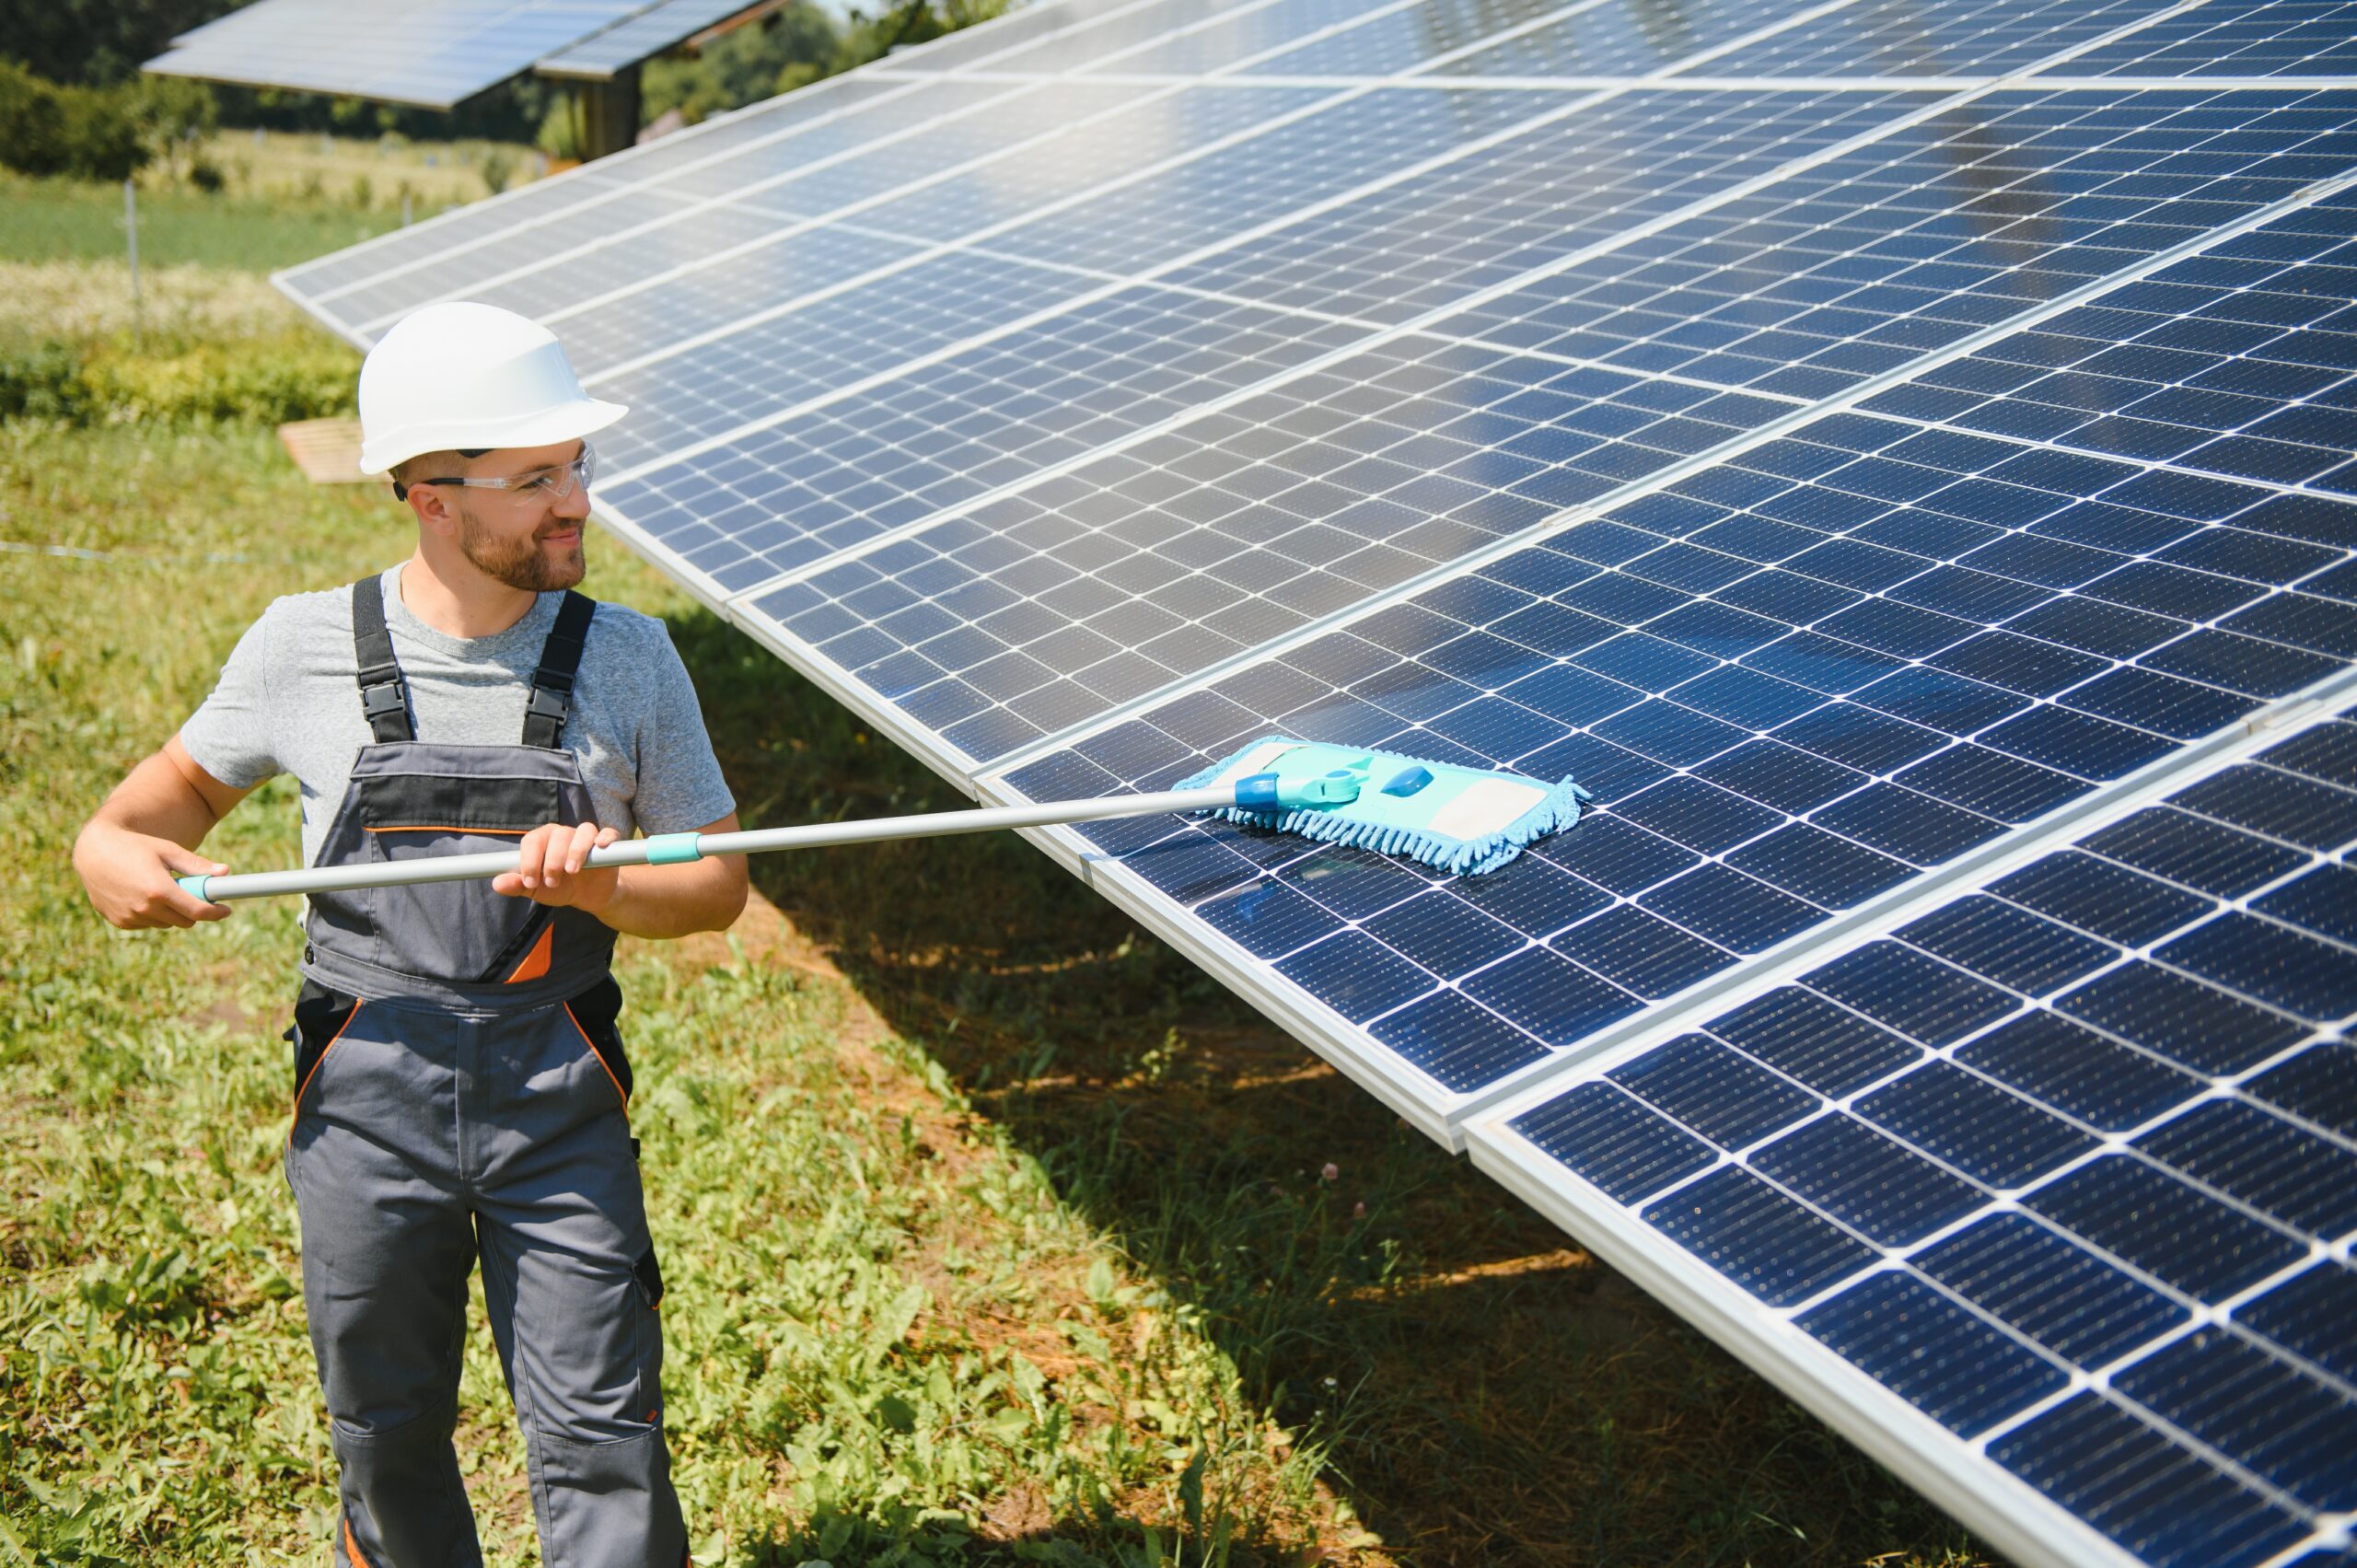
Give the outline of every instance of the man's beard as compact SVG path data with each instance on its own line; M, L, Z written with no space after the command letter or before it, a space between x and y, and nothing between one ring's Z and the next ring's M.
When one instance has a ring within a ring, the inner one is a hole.
M475 566L504 585L524 591L543 592L568 588L582 581L586 570L580 543L561 556L552 557L539 543L539 529L520 539L505 540L479 523L468 509L459 508L459 528L456 539L463 555Z

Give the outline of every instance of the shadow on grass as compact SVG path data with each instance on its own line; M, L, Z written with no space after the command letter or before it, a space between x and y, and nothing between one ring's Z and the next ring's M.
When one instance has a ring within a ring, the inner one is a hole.
M1459 1160L1444 1153L1012 834L756 858L755 884L838 963L894 1030L925 1049L1055 1177L1060 1191L1179 1299L1194 1302L1256 1399L1281 1422L1329 1446L1334 1481L1397 1558L1418 1564L1954 1562L1965 1544L1953 1523ZM692 612L670 621L749 827L956 807L964 797L714 616Z
M838 1563L955 1562L979 1568L999 1563L1039 1563L1053 1568L1178 1568L1195 1558L1191 1544L1184 1550L1169 1529L1119 1514L1056 1518L1026 1498L1026 1518L1017 1523L994 1522L983 1537L950 1523L887 1530L857 1516L820 1509L803 1528L785 1535L763 1534L742 1542L746 1561L759 1568L797 1568L807 1562ZM1248 1563L1290 1560L1254 1551L1257 1544L1238 1541L1230 1562Z

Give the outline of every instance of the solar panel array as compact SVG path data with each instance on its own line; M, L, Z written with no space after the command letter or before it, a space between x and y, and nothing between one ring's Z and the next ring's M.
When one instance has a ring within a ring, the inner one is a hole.
M1473 879L1228 825L1156 819L1037 834L1040 843L1427 1132L1477 1158L2011 1551L2031 1561L2201 1562L2349 1551L2348 1188L2351 724L2287 733L2357 677L2357 86L2346 0L1086 0L1038 7L283 274L287 292L358 344L433 298L501 302L554 326L594 390L634 410L600 445L599 517L727 617L979 797L1004 802L1159 787L1272 731L1581 781L1599 809L1496 875Z
M170 48L141 67L147 72L213 81L354 96L446 110L539 65L558 75L603 80L748 9L754 0L415 0L402 6L397 25L364 0L256 0L174 39Z

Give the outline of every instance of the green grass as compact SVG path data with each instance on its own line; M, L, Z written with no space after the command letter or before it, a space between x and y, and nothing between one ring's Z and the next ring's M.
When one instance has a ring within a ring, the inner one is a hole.
M701 1562L1421 1564L1965 1564L1984 1562L1952 1523L1471 1169L1420 1137L1018 841L978 837L757 861L762 906L727 940L622 947L653 1225L666 1261L667 1412ZM233 423L10 428L0 441L0 540L88 554L0 552L0 1559L38 1563L314 1562L333 1519L328 1452L301 1320L291 1204L275 1164L290 1084L283 1028L297 939L290 907L259 904L196 933L113 934L84 908L64 857L78 819L199 701L236 636L273 594L340 583L407 551L407 528L380 493L304 486L263 428ZM949 807L954 793L610 541L599 541L590 590L668 619L751 823ZM531 1560L519 1458L480 1309L468 1359L461 1455L496 1561ZM241 867L293 862L295 792L281 780L224 824L213 853Z
M182 263L259 272L288 266L400 226L398 210L362 210L323 203L301 205L168 188L139 192L139 254L143 267ZM0 173L0 205L8 215L0 226L0 261L122 261L126 254L123 201L121 186Z

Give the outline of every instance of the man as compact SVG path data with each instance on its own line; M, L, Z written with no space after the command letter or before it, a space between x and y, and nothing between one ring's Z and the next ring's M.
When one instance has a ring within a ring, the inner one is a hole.
M195 852L209 830L259 784L284 771L300 781L306 859L322 866L510 848L518 868L493 880L313 897L295 1017L295 1099L284 1161L301 1220L305 1304L340 1468L343 1514L331 1555L343 1568L424 1568L482 1561L452 1444L469 1272L480 1253L492 1324L527 1446L542 1558L552 1568L672 1568L688 1551L660 1423L660 1279L624 1110L632 1078L614 1024L621 999L608 969L616 932L666 938L729 925L747 898L743 857L616 870L586 868L588 851L631 832L731 831L735 805L712 753L690 681L660 622L578 596L593 435L626 411L586 397L553 335L506 310L459 302L424 307L395 326L368 355L360 376L364 471L391 474L418 527L414 554L351 587L279 598L239 641L212 693L177 736L135 768L82 830L74 856L94 906L119 927L186 926L228 914L181 891L174 876L226 870Z

